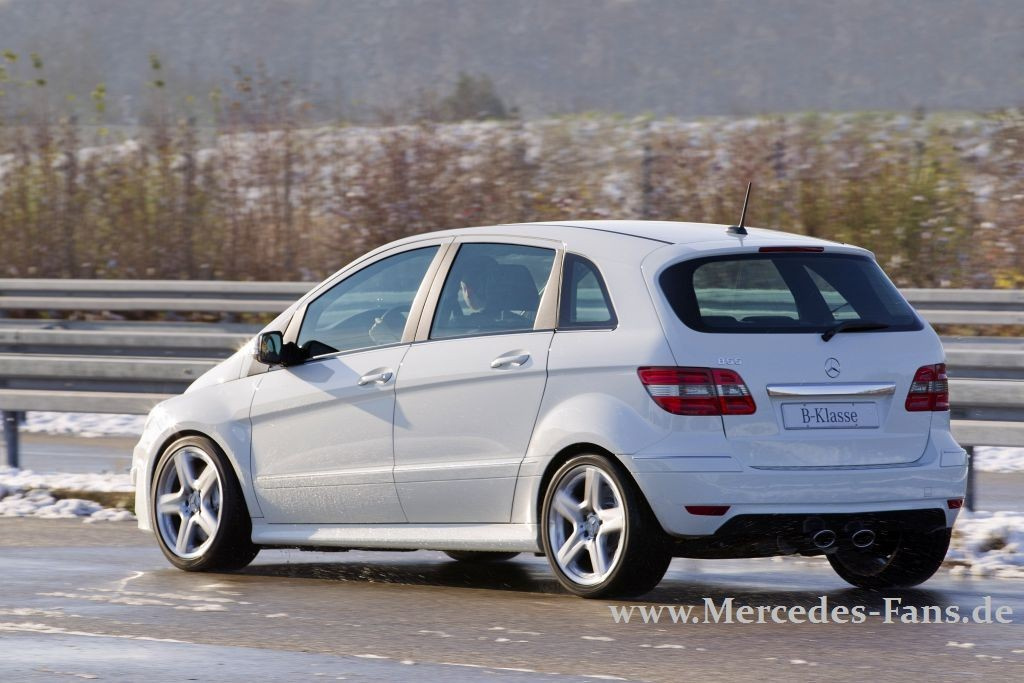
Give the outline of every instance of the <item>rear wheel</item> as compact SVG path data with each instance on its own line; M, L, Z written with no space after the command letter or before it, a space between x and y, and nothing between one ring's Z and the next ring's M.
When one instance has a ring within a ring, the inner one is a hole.
M640 595L653 589L663 577L671 560L671 553L664 533L634 482L619 466L603 456L583 455L570 459L553 476L546 490L541 519L544 551L559 582L573 594L590 598Z
M239 485L225 455L206 437L191 436L177 440L167 448L157 463L151 491L153 525L160 548L173 565L187 571L210 571L239 569L249 564L260 550L251 541L251 520Z
M940 567L947 553L951 534L949 528L931 531L909 530L897 530L884 535L880 534L875 544L865 549L841 548L826 556L838 575L852 585L863 588L877 589L915 586L928 580Z
M456 551L445 551L446 555L455 560L467 563L490 563L507 561L512 559L520 554L517 552L500 552L478 551Z

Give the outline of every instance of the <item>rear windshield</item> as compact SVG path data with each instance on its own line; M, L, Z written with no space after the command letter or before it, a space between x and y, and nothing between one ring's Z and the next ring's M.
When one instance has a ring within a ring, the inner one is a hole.
M843 322L880 324L887 327L876 331L905 331L922 329L922 323L875 262L866 256L822 253L751 253L713 257L683 261L666 269L660 277L660 285L674 311L687 326L702 332L773 333L823 332Z

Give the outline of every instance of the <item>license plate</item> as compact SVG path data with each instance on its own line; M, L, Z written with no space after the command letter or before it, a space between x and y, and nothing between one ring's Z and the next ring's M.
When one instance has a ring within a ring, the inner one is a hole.
M844 429L877 428L879 424L876 403L864 402L857 403L787 403L782 405L783 421L785 429Z

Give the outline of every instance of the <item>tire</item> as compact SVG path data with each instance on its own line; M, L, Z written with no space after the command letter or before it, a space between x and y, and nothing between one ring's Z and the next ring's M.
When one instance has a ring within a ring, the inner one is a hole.
M158 460L151 486L151 520L158 543L163 553L174 566L187 571L223 571L240 569L248 565L256 556L260 549L251 542L251 521L240 486L227 458L213 442L204 437L192 436L177 440L168 447Z
M878 541L868 549L841 548L827 556L832 567L842 579L854 586L870 589L903 588L915 586L927 581L940 567L946 555L950 541L951 533L949 529L931 531L911 530L895 530L885 536L879 535Z
M515 552L470 551L456 551L445 551L445 554L454 560L467 563L491 563L507 561L516 557L521 553Z
M543 547L556 578L570 592L585 598L630 597L647 593L661 581L672 558L668 539L633 480L618 464L603 456L582 454L569 460L556 471L545 491L540 521Z

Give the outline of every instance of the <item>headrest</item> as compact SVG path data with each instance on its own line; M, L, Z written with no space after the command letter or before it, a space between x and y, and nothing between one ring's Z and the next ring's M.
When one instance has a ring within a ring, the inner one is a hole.
M512 265L498 265L490 271L485 290L486 294L487 307L492 310L536 312L539 305L539 296L536 285L526 265Z

